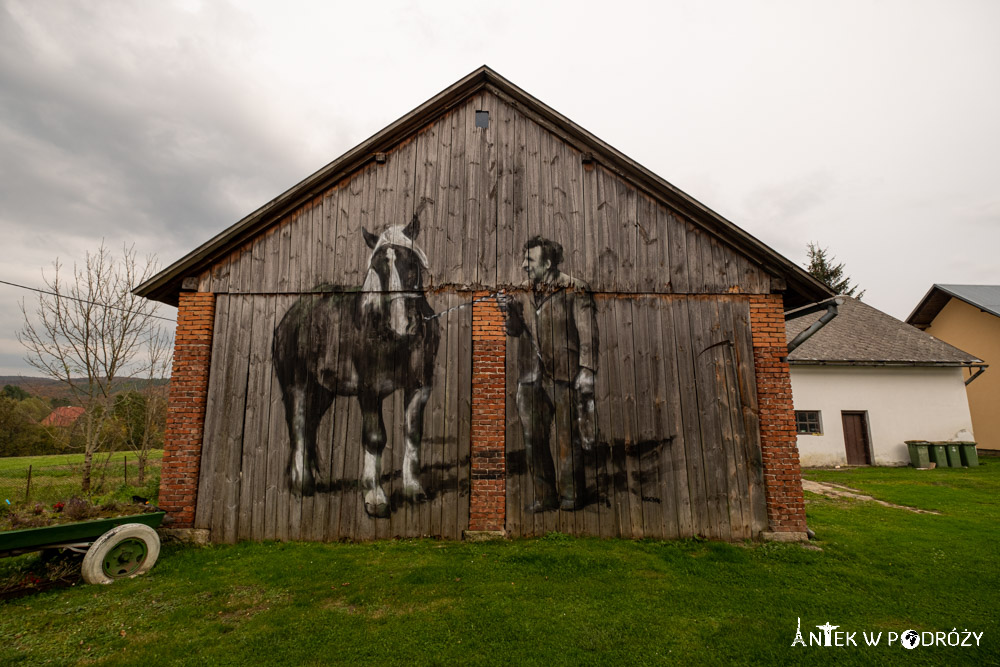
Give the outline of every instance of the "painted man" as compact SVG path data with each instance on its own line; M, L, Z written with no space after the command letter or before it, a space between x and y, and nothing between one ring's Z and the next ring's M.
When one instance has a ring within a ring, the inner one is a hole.
M598 342L595 304L588 286L583 282L558 270L563 258L562 245L537 235L524 245L522 267L529 279L531 291L518 299L505 299L507 334L519 338L518 358L520 371L517 393L517 403L534 491L534 502L528 507L533 513L557 509L574 510L584 505L586 489L584 473L583 450L589 450L594 443L594 380L597 369Z

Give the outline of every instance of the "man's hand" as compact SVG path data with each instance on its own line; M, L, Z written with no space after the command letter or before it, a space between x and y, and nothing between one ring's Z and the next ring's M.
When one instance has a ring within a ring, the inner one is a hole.
M594 371L582 366L574 382L574 388L581 394L594 394Z
M503 315L506 315L513 300L513 298L502 290L499 290L495 296L496 302Z

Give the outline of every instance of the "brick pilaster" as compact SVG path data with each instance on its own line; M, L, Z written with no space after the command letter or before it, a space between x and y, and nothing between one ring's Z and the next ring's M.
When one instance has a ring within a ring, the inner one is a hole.
M505 454L505 377L506 337L503 314L494 298L473 303L473 335L471 454L470 531L503 531L505 526L506 485ZM487 297L489 292L475 293L476 300Z
M766 502L770 531L782 533L806 531L806 522L789 368L786 358L787 351L782 298L780 294L751 296L750 314L758 404Z
M215 310L215 295L211 293L181 292L178 307L172 375L170 381L159 498L159 506L168 512L171 528L193 528L203 435Z

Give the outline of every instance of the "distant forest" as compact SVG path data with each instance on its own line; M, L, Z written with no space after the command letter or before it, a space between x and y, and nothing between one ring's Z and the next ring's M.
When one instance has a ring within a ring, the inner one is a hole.
M32 396L45 399L51 402L53 407L80 404L76 401L71 389L63 382L48 378L14 375L9 376L0 376L0 387L9 386L18 387ZM145 379L131 378L122 378L115 381L113 392L118 393L124 391L140 391L148 385L165 386L170 382L168 378L158 379L151 381Z
M46 378L0 375L0 457L57 454L82 450L81 407L71 388L60 382ZM104 451L154 448L161 446L165 420L168 379L149 380L130 378L123 378L114 382L112 400L100 406L91 406L102 418L101 438ZM58 419L47 419L55 410L66 408L69 413L57 413ZM79 406L74 413L70 406Z

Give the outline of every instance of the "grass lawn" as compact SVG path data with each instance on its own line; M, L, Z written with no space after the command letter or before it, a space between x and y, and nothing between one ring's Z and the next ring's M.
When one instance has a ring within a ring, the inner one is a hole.
M29 465L43 467L65 465L79 465L83 463L84 454L80 453L17 457L0 457L0 475L16 472L26 471ZM125 456L131 462L136 460L135 454L127 451L111 453L111 462L120 464ZM158 462L162 457L163 450L150 450L149 462ZM107 453L95 456L95 465L98 458L103 462Z
M80 469L83 462L83 454L64 454L59 455L0 458L0 504L9 499L13 503L24 503L27 497L29 504L36 502L51 503L57 501L66 501L71 497L80 495L81 482ZM100 495L112 494L121 489L126 482L124 462L128 464L128 483L135 487L137 482L137 459L133 452L113 452L104 471L108 453L95 455L92 470L93 494ZM134 490L138 494L155 499L158 487L158 470L163 450L151 450L148 463L147 483ZM31 470L31 485L29 494L28 483L29 466Z
M1000 583L997 532L1000 460L988 459L981 468L965 470L874 469L808 472L807 477L845 484L892 502L942 511L943 515L919 514L866 502L808 497L807 513L821 551L788 544L734 545L691 540L670 542L575 539L555 534L542 539L478 544L424 540L355 544L272 543L200 548L167 546L151 574L108 587L78 586L0 604L0 664L255 664L624 664L997 664L1000 660ZM917 647L887 646L887 632L950 630L984 633L978 647ZM791 647L798 617L805 635L827 622L854 633L859 647ZM879 647L866 647L861 632L883 632ZM0 568L23 567L22 558L0 561Z

